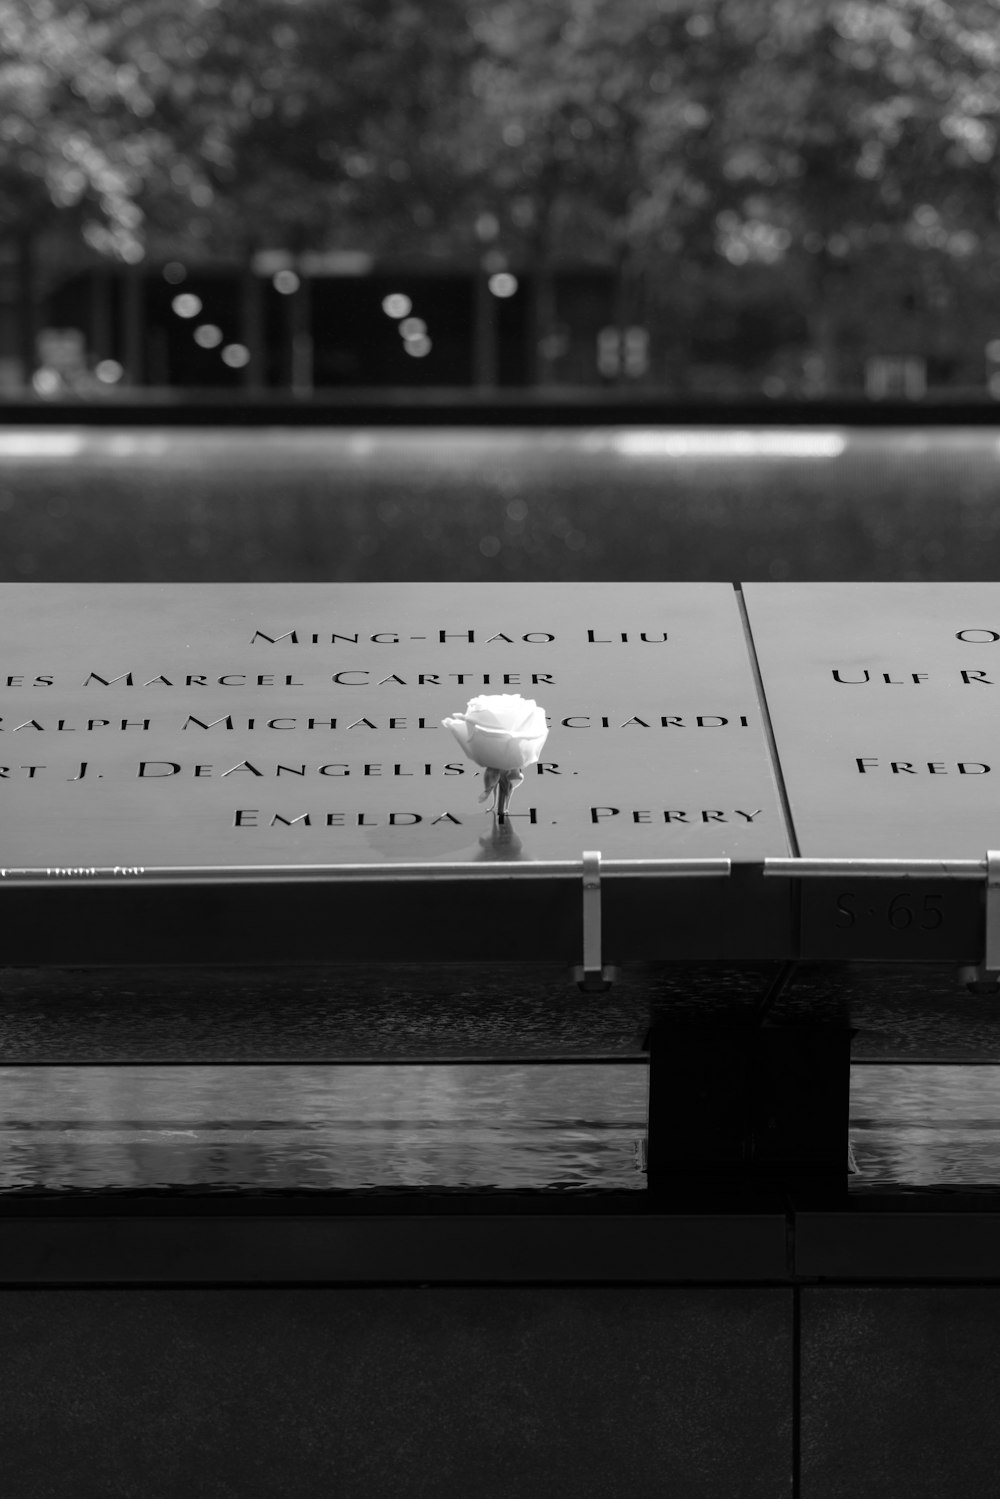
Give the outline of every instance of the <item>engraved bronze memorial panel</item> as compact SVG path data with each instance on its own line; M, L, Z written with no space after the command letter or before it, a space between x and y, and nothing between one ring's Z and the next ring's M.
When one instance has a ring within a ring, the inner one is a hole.
M606 860L729 858L733 879L625 877L604 882L607 958L780 955L789 943L788 891L754 876L765 856L790 852L735 592L725 585L24 585L0 588L0 733L6 899L15 961L311 961L342 957L579 957L580 881L563 872L522 879L526 866L576 860L593 848ZM483 772L442 722L479 695L518 694L545 710L549 735L501 820L482 803ZM346 879L324 880L322 866L355 871ZM475 879L485 864L515 877ZM405 869L403 881L364 875Z
M800 855L807 859L982 860L1000 841L1000 758L997 753L1000 700L1000 586L992 584L842 584L746 585L747 609ZM810 958L943 959L974 963L982 956L984 880L955 880L943 869L924 878L802 880L802 953Z

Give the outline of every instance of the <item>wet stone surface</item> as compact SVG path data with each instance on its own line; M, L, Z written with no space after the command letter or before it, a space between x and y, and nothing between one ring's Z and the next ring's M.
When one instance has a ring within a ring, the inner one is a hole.
M775 1022L813 1017L847 1021L856 1031L852 1046L852 1058L934 1058L977 1061L1000 1060L1000 993L970 994L952 965L843 965L802 965L771 1012Z
M802 1293L801 1328L802 1415L801 1446L803 1499L850 1499L862 1492L868 1499L939 1499L956 1494L966 1499L990 1499L996 1494L1000 1433L995 1415L1000 1389L1000 1292L996 1287L893 1289L806 1288Z
M341 1499L396 1495L410 1499L654 1499L673 1494L709 1499L772 1499L790 1492L792 1303L785 1289L602 1289L332 1289L9 1291L0 1294L6 1351L0 1372L0 1428L7 1491L23 1499L67 1495L68 1474L87 1475L80 1492L162 1499L189 1492L216 1499L336 1494Z
M509 964L485 973L480 965L345 965L336 969L4 970L0 976L0 1049L5 1062L164 1060L202 1061L424 1056L612 1055L639 1051L653 1015L705 1020L748 1019L772 972L769 968L627 967L607 994L583 994L563 967Z

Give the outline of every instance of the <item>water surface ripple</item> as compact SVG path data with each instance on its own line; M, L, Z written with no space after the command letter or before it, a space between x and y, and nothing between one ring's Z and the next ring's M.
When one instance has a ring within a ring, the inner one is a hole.
M647 1069L633 1064L530 1065L117 1065L0 1066L0 1192L166 1188L224 1191L355 1190L379 1188L642 1190L641 1143L646 1135ZM850 1137L859 1171L850 1184L854 1190L901 1186L1000 1186L1000 1065L868 1065L852 1069Z

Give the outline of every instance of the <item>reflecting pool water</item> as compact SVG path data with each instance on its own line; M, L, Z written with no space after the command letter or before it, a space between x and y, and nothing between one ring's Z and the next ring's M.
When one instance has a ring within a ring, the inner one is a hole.
M0 578L9 581L431 581L941 579L995 578L1000 565L999 452L996 428L853 429L817 427L620 427L174 428L0 427Z
M642 1065L540 1065L533 1066L431 1065L383 1066L61 1066L0 1068L0 1190L198 1187L219 1190L315 1190L412 1187L637 1189L643 1187L639 1143L645 1132L647 1073Z
M898 1185L927 1186L1000 1186L1000 1065L964 1065L869 1065L853 1067L851 1085L851 1140L860 1175L851 1184L863 1187Z
M400 1189L413 1188L642 1190L642 1142L646 1134L647 1070L642 1064L573 1064L557 1065L224 1065L10 1066L0 1068L0 1192L166 1188L224 1191ZM890 1186L1000 1186L1000 1065L864 1065L851 1070L851 1141L859 1172L849 1183L855 1191Z

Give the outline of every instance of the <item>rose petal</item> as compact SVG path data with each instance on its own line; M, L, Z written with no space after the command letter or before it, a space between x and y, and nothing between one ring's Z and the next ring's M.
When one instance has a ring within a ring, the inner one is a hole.
M443 726L451 731L460 745L467 753L471 734L470 726L463 718L453 717L441 721Z
M516 694L487 694L470 699L465 714L457 714L441 722L450 729L469 758L484 768L512 772L537 762L548 733L544 711L532 700L527 700Z

